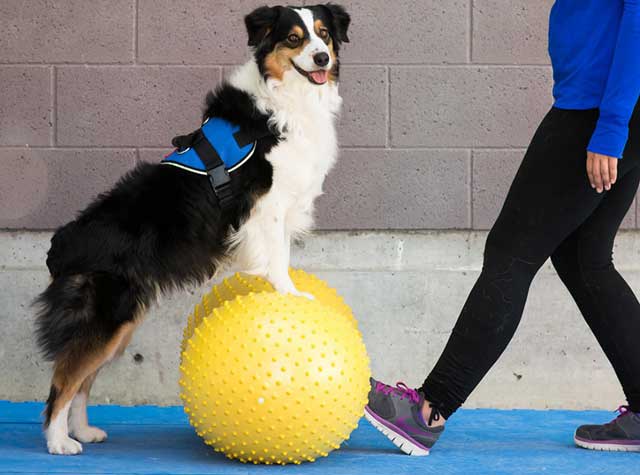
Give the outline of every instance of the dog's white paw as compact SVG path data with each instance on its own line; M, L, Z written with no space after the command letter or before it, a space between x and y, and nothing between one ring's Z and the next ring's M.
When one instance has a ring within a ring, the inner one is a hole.
M107 433L103 430L97 427L88 426L72 431L74 438L83 443L98 443L102 442L107 439Z
M74 455L82 453L82 445L75 440L67 436L57 437L51 440L47 441L48 453L55 455Z
M295 295L299 296L304 297L310 300L315 300L315 296L309 293L303 292L296 292L297 293Z
M309 293L299 291L292 285L282 286L278 286L274 285L277 292L284 295L291 295L306 298L310 300L315 300L315 296Z

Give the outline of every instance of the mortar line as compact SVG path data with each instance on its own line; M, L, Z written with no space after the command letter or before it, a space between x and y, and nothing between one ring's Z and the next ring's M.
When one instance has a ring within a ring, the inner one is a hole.
M455 146L429 146L425 145L407 146L391 146L389 149L397 151L440 150L468 150L471 148L480 150L495 151L525 151L527 146L481 146L470 144L469 145ZM341 146L340 150L386 150L381 146L369 145L352 145L350 146Z
M57 145L57 82L57 66L51 66L51 73L50 84L52 97L51 102L51 110L50 117L52 125L51 124L50 140L51 146L54 147Z
M390 66L386 66L387 85L386 106L386 131L385 148L391 148L391 70Z
M469 5L469 16L468 31L469 35L468 50L467 54L469 63L473 65L473 45L474 21L474 0L470 0Z
M32 67L65 66L106 67L132 67L136 66L141 67L147 66L152 67L156 67L160 66L165 67L187 68L200 67L198 68L215 67L239 67L243 63L211 63L207 64L197 63L190 64L166 62L113 62L109 63L91 62L54 62L45 63L39 62L0 62L0 66L5 67ZM385 63L341 63L341 67L353 67L357 68L376 67L384 67L388 66L403 67L408 69L415 68L429 68L436 69L459 68L498 68L507 69L530 68L551 68L550 63L468 63L464 62L444 63L415 63L387 62Z
M346 151L373 150L416 151L425 150L431 151L468 150L472 147L477 150L496 151L526 151L526 146L501 147L499 146L479 146L475 145L457 146L411 146L393 147L358 145L344 146L339 148ZM83 145L70 145L58 144L54 147L60 150L89 150L93 149L108 150L131 151L137 148L147 150L171 150L172 146L156 145L142 145L138 144L120 145L95 145L91 144ZM0 145L0 150L13 149L43 149L45 150L54 148L52 145Z
M138 32L139 10L139 0L134 0L134 4L133 27L133 54L134 52L133 64L138 65L139 49Z
M472 148L469 152L469 187L469 197L470 211L469 209L470 217L470 228L473 229L475 228L474 203L474 195L473 191L474 181L474 151Z

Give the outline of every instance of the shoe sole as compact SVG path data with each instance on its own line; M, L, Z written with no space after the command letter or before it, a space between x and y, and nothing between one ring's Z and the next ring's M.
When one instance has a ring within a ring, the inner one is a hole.
M574 442L579 447L590 450L602 451L619 452L640 452L640 444L625 444L624 441L596 442L586 440L574 435Z
M392 428L380 421L371 413L369 408L365 406L365 417L375 428L381 432L401 450L406 454L413 456L429 456L429 450L419 446L405 434L401 434Z

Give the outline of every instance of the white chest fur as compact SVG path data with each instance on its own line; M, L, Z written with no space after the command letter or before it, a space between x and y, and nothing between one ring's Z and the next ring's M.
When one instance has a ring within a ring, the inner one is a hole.
M257 201L249 217L236 232L233 239L235 268L267 276L277 288L277 281L288 280L281 274L286 273L289 263L289 243L292 236L309 230L313 223L313 202L322 192L323 181L337 159L337 144L335 124L341 103L337 85L329 84L322 86L313 85L295 71L288 71L280 83L265 83L260 76L256 64L251 62L239 69L231 80L232 84L253 94L260 109L271 114L273 118L272 125L281 131L281 141L265 156L273 166L273 179L271 189ZM296 289L279 289L292 292Z

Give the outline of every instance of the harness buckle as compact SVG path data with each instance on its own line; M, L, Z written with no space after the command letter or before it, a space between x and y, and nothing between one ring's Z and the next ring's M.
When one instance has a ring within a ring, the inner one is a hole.
M224 164L221 164L207 171L210 183L221 207L226 208L232 204L233 200L233 191L231 185L231 178Z

